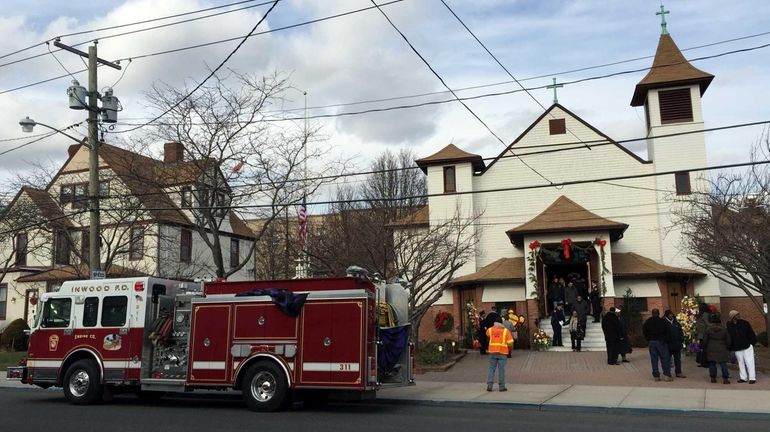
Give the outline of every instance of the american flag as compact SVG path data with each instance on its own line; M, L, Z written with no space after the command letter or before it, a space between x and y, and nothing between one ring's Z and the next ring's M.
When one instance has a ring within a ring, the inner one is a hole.
M303 245L306 241L307 237L307 216L306 201L306 197L303 197L302 203L298 211L299 233L299 237Z

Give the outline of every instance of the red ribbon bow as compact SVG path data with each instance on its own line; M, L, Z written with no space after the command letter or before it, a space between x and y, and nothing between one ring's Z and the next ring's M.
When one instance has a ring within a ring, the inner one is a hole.
M570 252L571 248L572 240L568 238L561 241L561 244L563 248L564 254L564 256L566 260L570 260Z
M540 241L536 240L532 242L529 245L530 250L534 250L533 251L540 247L541 243Z
M601 248L603 248L606 244L606 240L602 239L598 239L594 242Z

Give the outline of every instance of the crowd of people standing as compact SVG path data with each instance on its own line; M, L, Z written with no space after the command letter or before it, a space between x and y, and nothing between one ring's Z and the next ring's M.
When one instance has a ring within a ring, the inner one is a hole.
M570 337L573 351L580 352L582 348L582 341L585 336L587 321L589 316L593 317L593 322L600 322L601 312L601 293L597 282L593 280L589 291L585 280L579 273L569 273L566 279L557 275L552 278L547 296L547 304L551 311L551 324L554 335L552 341L553 346L563 346L563 328L566 327L570 333Z

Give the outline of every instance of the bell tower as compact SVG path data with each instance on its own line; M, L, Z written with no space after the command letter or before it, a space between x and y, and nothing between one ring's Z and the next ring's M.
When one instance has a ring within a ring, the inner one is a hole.
M644 106L647 131L648 158L652 161L656 172L676 172L676 174L656 176L661 255L663 264L684 267L692 267L682 247L681 231L675 226L673 213L675 206L685 204L689 195L696 192L705 192L709 189L702 172L690 172L689 169L707 166L703 115L701 107L701 99L714 77L709 73L699 70L687 61L668 32L665 17L668 12L661 6L660 12L662 29L652 67L646 75L636 86L631 102L631 106ZM668 136L685 132L681 135Z

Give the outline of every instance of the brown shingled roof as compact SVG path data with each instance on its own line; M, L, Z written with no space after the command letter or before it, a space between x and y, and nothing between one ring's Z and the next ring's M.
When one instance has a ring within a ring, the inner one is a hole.
M669 34L663 34L660 38L652 67L645 77L637 84L631 102L631 106L643 106L646 99L647 91L652 88L660 88L692 84L699 84L701 96L705 91L715 76L695 68L687 61Z
M465 285L478 283L497 282L523 282L525 277L525 266L524 257L517 257L513 258L501 258L483 267L476 272L456 278L450 281L447 285Z
M56 267L34 274L18 278L17 282L39 282L76 280L89 279L89 269L87 264L82 264L76 267L71 265ZM132 277L145 276L146 274L136 270L123 267L122 266L112 265L107 272L107 277Z
M43 217L52 223L52 225L62 227L73 227L71 220L66 216L60 207L46 191L26 186L21 187L21 193L25 193L35 205L35 206L39 208Z
M405 216L387 224L387 226L396 227L421 226L429 226L429 208L427 205L421 207L413 212Z
M521 246L525 234L562 232L609 230L611 240L617 240L629 225L616 222L594 214L565 196L563 194L547 208L528 222L506 231L512 243Z
M466 152L460 149L453 144L450 144L445 147L436 153L427 157L416 160L416 164L427 174L427 167L433 165L438 165L450 162L471 162L474 169L474 171L482 171L485 167L482 157L478 155Z
M669 276L674 275L700 277L705 276L705 274L695 270L664 265L659 263L654 260L632 252L626 253L611 253L612 265L612 273L614 278L626 278L630 279Z

